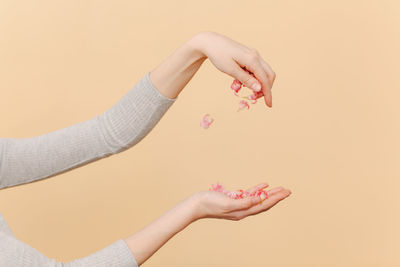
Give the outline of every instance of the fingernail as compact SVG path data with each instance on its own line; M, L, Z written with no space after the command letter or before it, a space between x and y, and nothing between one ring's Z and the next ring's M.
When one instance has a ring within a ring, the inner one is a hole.
M257 82L256 82L250 87L254 90L257 91L257 92L261 90L261 85Z

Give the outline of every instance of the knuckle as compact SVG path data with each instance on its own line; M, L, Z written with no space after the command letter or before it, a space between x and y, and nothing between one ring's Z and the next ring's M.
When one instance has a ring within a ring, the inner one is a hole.
M254 48L250 48L250 53L255 55L258 56L259 56L259 54L258 50Z
M226 74L231 75L229 76L235 77L239 74L237 73L240 73L238 69L234 67L232 67L226 70Z
M270 76L272 76L270 78L274 81L276 78L276 74L273 70Z
M254 62L254 61L258 60L259 56L259 54L257 50L253 48L251 48L248 53L248 57L250 61Z
M249 58L251 62L255 62L254 63L258 61L258 55L254 54L250 54Z

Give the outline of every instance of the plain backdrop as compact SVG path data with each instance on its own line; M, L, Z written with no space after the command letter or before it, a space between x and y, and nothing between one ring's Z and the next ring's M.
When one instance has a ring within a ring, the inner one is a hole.
M204 0L200 1L132 1L113 0L28 1L2 0L0 4L0 136L19 138L38 136L90 119L111 107L148 71L154 68L189 38L200 31L216 31L249 47L256 48L277 74L273 95L273 109L268 109L261 101L248 111L236 112L239 103L230 89L232 78L220 72L207 60L154 130L141 142L131 149L49 179L0 191L0 210L18 238L50 257L65 261L83 257L139 230L185 197L218 181L231 189L245 188L266 180L272 186L282 185L292 190L292 195L270 211L238 222L208 219L196 222L174 238L148 261L144 266L293 266L390 267L400 265L400 208L399 119L400 3L394 0L326 1L315 0L253 1ZM200 129L199 122L204 113L210 113L216 120L208 130Z

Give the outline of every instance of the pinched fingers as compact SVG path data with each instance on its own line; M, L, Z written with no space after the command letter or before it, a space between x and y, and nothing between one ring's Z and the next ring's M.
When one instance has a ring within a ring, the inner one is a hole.
M268 107L272 107L272 95L271 91L275 78L275 74L272 70L270 66L262 59L257 50L253 49L249 49L249 51L243 52L238 55L236 60L240 66L236 67L236 78L241 82L247 87L254 89L252 86L255 82L254 79L260 82L262 91L265 97L265 101ZM255 75L255 77L253 77L244 71L238 70L244 67ZM259 91L258 89L254 91Z

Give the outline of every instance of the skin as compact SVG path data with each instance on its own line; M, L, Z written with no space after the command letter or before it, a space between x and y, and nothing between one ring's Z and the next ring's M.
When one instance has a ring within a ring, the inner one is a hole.
M139 266L149 258L171 238L190 224L200 219L209 218L214 218L238 221L246 217L258 214L268 210L282 200L288 197L292 192L282 187L278 187L267 191L270 196L261 203L261 198L257 196L241 199L231 199L222 193L213 191L202 191L194 194L185 199L151 223L138 232L125 239ZM264 183L256 186L251 190L257 190L257 188L264 188L268 186Z
M166 60L150 72L150 79L160 93L169 98L176 98L208 57L215 67L221 71L242 82L245 86L250 88L255 83L259 83L267 106L272 108L272 99L271 90L276 76L268 64L263 60L255 49L247 47L219 34L212 32L200 32L194 36L171 54ZM132 252L140 266L170 239L190 224L200 219L211 218L234 220L238 220L267 211L279 202L289 196L292 192L282 187L278 187L267 191L269 197L262 202L259 196L240 199L232 199L222 193L213 191L201 191L188 197L138 232L124 239ZM267 183L262 183L247 190L254 191L268 187ZM245 71L244 67L253 74L249 74Z
M150 78L154 84L164 96L175 99L198 70L204 61L208 58L217 69L240 81L246 87L251 88L254 83L259 83L264 96L265 102L268 107L272 107L272 95L271 90L276 77L276 74L260 55L256 49L247 47L224 36L213 32L200 32L194 36L175 51L163 62L150 72ZM245 68L254 74L254 76L247 73L243 68Z

